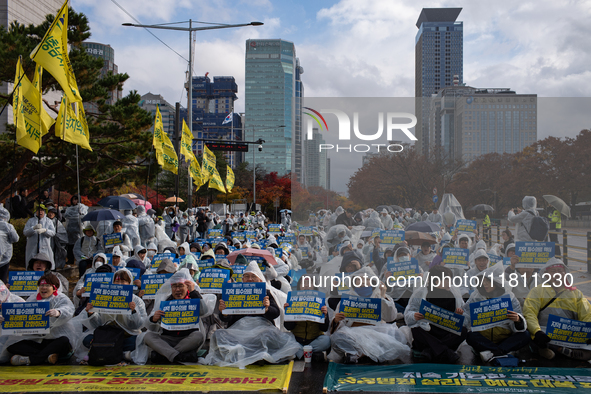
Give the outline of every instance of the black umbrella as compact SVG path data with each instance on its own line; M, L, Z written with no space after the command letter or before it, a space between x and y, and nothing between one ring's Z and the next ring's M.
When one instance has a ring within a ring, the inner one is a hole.
M119 196L110 196L102 199L98 202L98 205L108 208L119 210L133 210L138 206L134 202L127 198Z
M81 221L88 221L95 222L109 220L115 220L124 218L124 215L119 212L119 211L111 209L103 209L101 210L97 210L90 212L81 219Z
M489 205L485 204L478 204L469 209L469 211L478 211L493 212L494 210L494 208Z
M376 206L376 211L382 213L380 212L384 209L386 209L389 213L392 212L392 210L390 206L385 205L381 205L377 207Z
M426 221L420 221L422 222L418 222L411 224L405 228L405 231L415 231L419 232L428 233L438 232L441 230L439 226L435 223Z
M392 205L390 206L393 211L405 212L407 211L403 208L397 205Z

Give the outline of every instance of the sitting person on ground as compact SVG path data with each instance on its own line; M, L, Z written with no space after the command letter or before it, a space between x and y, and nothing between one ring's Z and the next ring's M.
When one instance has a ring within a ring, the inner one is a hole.
M68 294L69 287L69 283L68 279L64 277L61 273L55 271L55 265L53 261L49 256L42 252L41 252L34 255L29 261L27 268L28 271L34 271L51 272L59 278L60 282L60 289L64 294Z
M428 242L423 242L419 250L415 256L419 264L419 267L423 269L424 272L427 272L429 270L429 266L436 254L431 248L431 244Z
M73 302L76 308L77 308L80 302L81 296L85 293L86 279L88 274L95 273L100 266L107 264L107 256L103 253L97 253L92 260L92 266L86 269L85 273L79 279L73 291Z
M537 284L542 283L540 278L535 268L528 268L518 267L519 261L519 257L515 255L510 256L510 265L505 268L505 280L512 288L512 290L523 308L525 299L529 293L535 286Z

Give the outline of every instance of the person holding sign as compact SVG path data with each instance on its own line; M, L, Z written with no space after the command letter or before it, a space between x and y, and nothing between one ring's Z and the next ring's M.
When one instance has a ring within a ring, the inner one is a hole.
M159 308L162 301L193 299L199 299L199 317L209 316L213 311L215 300L215 295L204 295L210 298L205 299L200 293L200 289L193 280L188 269L181 269L172 276L159 290L156 297L154 312L146 320L146 325L149 329L144 338L145 344L153 351L151 358L153 364L173 362L197 362L197 351L204 343L206 333L200 318L198 328L172 331L164 329L160 326L165 313Z
M124 256L124 257L128 257L130 253L133 249L132 244L130 238L127 234L122 232L123 226L121 221L118 220L113 223L113 234L121 234L122 243L118 244L119 247ZM103 239L102 252L107 253L112 253L113 247L114 249L115 244L111 245L104 245L105 240Z
M473 291L479 286L472 286L472 281L471 283L470 278L475 277L481 274L484 270L488 268L490 264L490 259L487 252L482 249L478 249L474 255L474 267L473 267L466 271L467 280L469 281L470 285L470 290ZM474 284L475 283L480 281L473 280Z
M510 259L510 265L505 268L505 280L512 286L512 290L523 309L524 305L525 299L529 293L535 286L537 284L542 282L540 277L534 268L528 268L516 267L519 262L519 257L513 253ZM509 251L516 249L514 243L511 249ZM510 244L508 248L511 248Z
M144 324L144 320L147 316L144 302L137 296L133 294L133 301L128 304L132 314L111 314L103 312L93 312L93 306L90 302L86 305L85 312L81 314L84 320L83 324L87 327L94 331L99 327L106 325L116 326L120 331L124 331L125 338L123 344L123 359L127 361L131 361L131 353L136 347L136 338L141 333L141 329ZM133 274L127 268L123 268L114 273L113 284L120 285L132 285ZM83 341L83 345L87 348L91 348L94 337L92 333L86 335Z
M27 298L27 302L50 302L50 308L45 315L50 317L50 333L44 335L12 336L7 340L6 347L9 353L13 355L10 360L12 365L18 366L23 365L39 365L45 363L56 364L59 358L68 356L73 348L79 344L82 328L74 324L71 318L74 313L74 306L67 296L60 291L60 279L51 273L47 273L38 280L38 293Z
M573 278L567 266L559 259L554 257L549 259L545 266L540 271L541 283L530 291L524 303L524 314L527 321L528 329L540 355L545 358L552 359L557 352L571 358L582 360L591 360L591 347L588 342L584 348L578 349L548 344L551 339L546 335L549 315L585 322L591 322L591 305L581 291L573 286Z
M501 261L494 266L488 268L476 276L480 284L472 293L462 310L471 311L468 325L471 330L468 334L467 343L479 353L483 362L489 362L496 357L503 356L512 351L516 351L528 345L530 339L527 330L527 323L521 312L521 307L517 299L506 282L503 281L504 269ZM477 308L471 310L469 305L499 297L511 299L510 308L504 308L496 309L491 306L489 312L481 307L482 311L476 312ZM486 329L476 328L475 324L480 323L480 319L487 320ZM504 312L506 317L501 319Z
M61 273L55 271L55 264L50 258L50 257L43 253L37 253L29 260L27 270L32 271L43 272L52 271L54 275L56 275L60 281L61 285L61 291L67 295L69 288L69 283L68 279L64 277Z
M77 308L83 293L85 293L86 279L87 275L96 272L97 268L103 265L107 264L107 256L103 253L97 253L92 260L92 266L85 271L84 275L80 277L73 291L73 301L76 308ZM112 270L108 272L112 272Z
M453 277L452 271L448 268L439 265L432 267L428 274L425 286L416 288L405 311L405 322L411 329L413 337L413 351L420 352L420 356L428 362L432 362L448 364L453 364L460 360L456 350L467 337L467 329L462 325L459 332L447 328L453 324L441 324L419 312L423 300L452 313L463 315L465 311L461 308L464 302L459 290L444 279Z
M422 268L424 272L428 271L430 263L432 262L436 255L436 254L431 248L431 244L428 242L423 242L419 250L415 256L419 264L420 268Z
M404 285L400 286L393 280L391 280L394 286L388 286L387 294L394 300L398 311L402 314L407 306L414 289L414 281L409 279L411 278L407 276ZM397 245L394 253L393 260L394 263L411 262L410 251L408 247L402 243ZM386 283L388 283L388 278L392 277L392 273L388 269L388 264L383 264L380 274L380 279ZM420 276L423 272L419 266ZM402 320L402 315L400 317Z
M8 282L8 277L9 263L12 257L13 251L13 244L19 241L19 237L13 225L9 223L10 217L10 213L7 209L0 205L0 280L4 282Z

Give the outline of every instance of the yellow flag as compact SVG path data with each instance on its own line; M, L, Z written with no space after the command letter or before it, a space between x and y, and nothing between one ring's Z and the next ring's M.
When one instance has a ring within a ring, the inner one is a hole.
M163 128L162 117L158 105L157 107L154 123L153 146L156 151L156 155L157 161L159 165L163 165L162 150L162 136L164 133Z
M161 135L162 137L162 142L161 147L162 151L161 155L163 163L161 164L163 169L175 173L173 174L178 174L178 157L173 145L168 136L168 134L163 132Z
M197 188L204 184L202 177L201 169L197 160L193 160L190 164L189 169L190 174L193 179L193 182Z
M89 142L89 132L85 114L82 103L76 103L78 107L78 115L69 103L66 96L64 95L61 102L60 109L56 122L55 131L56 129L56 135L66 141L80 146L85 149L92 151Z
M192 162L197 161L193 153L192 146L193 136L187 125L183 119L182 131L181 146L181 154L185 156L185 161Z
M214 174L214 172L217 172L216 167L216 158L214 154L210 151L208 147L204 143L204 150L202 162L202 168L203 182L205 182L211 178ZM218 175L219 177L219 172Z
M235 176L232 170L228 164L227 168L226 184L226 188L229 193L233 188L235 181Z
M36 154L41 146L42 139L41 128L40 106L41 100L39 90L35 88L23 71L20 57L16 66L15 85L20 80L15 90L13 97L13 120L16 127L16 143L30 150Z
M52 75L60 85L67 96L70 102L82 102L73 70L68 54L67 40L68 20L68 1L66 0L56 16L52 24L42 40L30 54L31 59L40 65Z
M40 104L41 114L41 136L47 134L51 126L55 123L55 119L52 118L43 107L42 98L41 80L43 69L41 66L37 65L33 82L33 86L39 91Z
M213 188L218 190L224 193L226 193L223 182L219 173L215 167L214 166L214 171L209 181L209 188Z

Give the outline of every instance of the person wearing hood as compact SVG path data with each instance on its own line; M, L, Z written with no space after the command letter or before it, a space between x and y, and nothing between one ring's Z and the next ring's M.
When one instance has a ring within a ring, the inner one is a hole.
M124 256L124 257L128 257L130 253L133 249L130 238L125 232L122 232L123 226L121 221L115 221L113 224L113 234L120 233L123 241L122 243L117 245L120 249ZM111 253L115 245L105 246L104 243L104 238L102 246L101 251L105 253Z
M158 252L158 248L156 244L157 243L151 242L153 243L149 243L146 248L147 250L147 256L150 260L151 261Z
M515 242L534 242L535 240L530 237L529 230L534 218L538 216L537 207L537 201L535 197L531 196L525 196L522 201L522 205L523 209L517 208L508 211L508 221L516 225L515 230Z
M482 250L486 252L487 252L487 246L485 242L486 241L480 240L474 245L474 250L470 252L469 259L470 267L473 268L474 266L474 262L475 256L477 252ZM491 249L491 253L495 254L495 249Z
M84 325L91 330L93 330L104 325L115 326L120 330L125 332L125 338L123 344L123 358L127 361L131 361L131 353L136 347L136 342L137 336L141 333L141 329L147 316L144 302L137 296L133 294L133 300L128 304L132 314L110 314L106 312L94 312L92 303L88 303L82 316ZM131 285L133 280L133 275L128 269L123 268L114 273L113 284L118 285ZM83 344L86 348L90 348L93 340L93 334L87 334L83 340Z
M134 248L134 254L127 260L136 260L142 263L145 268L145 269L149 269L151 265L151 261L147 256L147 249L141 245L136 245Z
M160 264L157 269L156 273L159 274L173 273L177 272L177 268L173 261L169 258L164 258L160 263Z
M190 247L188 242L183 242L178 248L178 253L179 257L189 255L191 254L190 249Z
M13 355L10 360L11 364L17 366L25 365L56 364L59 358L68 356L73 348L77 346L80 335L71 319L74 313L74 307L68 296L59 290L61 285L59 278L51 273L47 273L38 280L38 292L28 298L26 302L39 302L43 301L50 302L50 308L45 315L50 317L50 334L43 334L23 336L13 336L7 340L6 349Z
M395 302L397 311L402 314L407 306L410 298L412 295L414 288L413 282L409 280L405 280L405 286L398 286L398 282L394 281L392 286L387 287L387 293ZM398 244L395 249L393 257L394 262L411 262L411 254L409 248L404 244ZM392 276L392 272L388 271L386 262L385 261L380 270L379 279L387 284L388 278ZM423 271L419 266L420 273L422 276ZM402 316L398 317L402 319Z
M419 264L419 267L425 272L429 271L429 267L434 258L435 258L436 254L431 248L431 244L428 242L423 242L415 257Z
M216 254L215 254L213 249L209 248L210 249L205 250L205 244L204 246L204 250L200 257L200 260L216 259Z
M127 262L123 261L122 262L123 255L119 248L117 246L113 248L112 257L112 265L115 267L125 267Z
M434 223L443 223L443 219L442 215L438 213L438 209L436 208L434 209L433 209L431 214L428 215L427 220Z
M375 211L372 211L369 216L369 218L364 221L363 225L367 228L371 228L383 230L383 225L381 219L380 221L379 213Z
M19 237L13 225L9 223L10 217L10 212L0 204L0 280L7 284L8 280L9 263L13 254L13 244L19 242Z
M138 228L140 240L141 245L147 246L151 243L156 243L157 241L155 234L155 224L153 219L149 217L146 213L145 207L141 205L136 207L137 213L137 218Z
M221 243L217 244L214 250L214 254L215 254L217 258L224 258L230 253L228 248L224 242L219 242Z
M210 338L210 351L205 360L206 364L221 366L236 366L243 368L247 365L264 360L270 363L277 363L293 358L297 352L301 349L301 345L297 343L293 335L280 331L275 325L274 320L280 317L283 304L279 307L271 291L267 288L263 302L264 310L263 315L224 315L222 311L226 309L225 301L220 300L218 307L222 321L227 323L227 329L217 329ZM251 261L244 271L242 279L244 283L267 282L256 261Z
M376 324L360 323L347 319L344 313L340 311L340 298L329 298L326 303L336 312L330 326L332 352L328 357L333 361L354 364L363 356L369 357L375 362L382 362L398 360L410 361L410 349L407 345L408 340L404 332L407 328L400 330L396 324L385 324L395 320L397 315L395 303L386 293L386 286L378 280L374 272L368 266L351 273L351 288L346 294L360 297L381 299L381 321ZM361 281L354 279L360 277ZM350 261L349 265L355 263ZM355 283L362 284L356 286Z
M467 280L470 284L470 278L475 277L481 274L485 270L489 267L490 263L490 259L486 250L480 249L475 252L474 258L474 266L466 271ZM471 292L477 289L474 287L470 287Z
M512 233L509 229L505 229L507 230L502 231L501 235L503 240L503 245L501 249L501 253L505 256L506 252L508 245L513 244L515 243L514 238Z
M428 221L429 217L429 215L425 209L425 213L424 211L421 217L421 221Z
M190 252L194 254L197 253L201 254L202 253L202 249L199 243L195 242L194 242L190 244Z
M40 271L47 272L55 270L55 264L46 254L42 253L37 253L30 259L27 265L27 271ZM67 294L69 289L69 283L68 279L64 277L61 273L57 272L52 273L57 276L61 283L61 291Z
M96 236L96 232L91 224L89 223L83 228L84 235L77 240L73 248L73 255L79 271L79 277L83 276L86 271L87 267L92 261L92 256L99 252L101 246L101 242Z
M165 226L165 232L168 237L172 240L174 235L173 230L173 226L179 223L176 215L175 212L176 207L170 207L165 210L165 214L163 215Z
M342 225L336 225L331 227L326 236L325 242L328 250L329 248L329 253L332 253L333 249L339 244L346 240L350 240L352 238L352 234L350 230L348 230L346 226Z
M58 212L50 200L51 206L48 207L47 213L47 217L53 224L57 234L50 239L50 244L54 255L54 259L57 269L61 269L66 265L67 252L66 247L68 242L68 238L66 230L62 223L59 221L57 216Z
M82 296L85 292L86 281L87 275L93 273L97 272L97 268L101 267L103 265L107 265L108 261L107 256L103 253L97 253L93 258L91 267L87 269L83 275L79 277L79 279L74 288L73 293L73 302L75 307L77 308L80 302Z
M34 254L43 253L49 257L53 265L54 263L54 258L53 251L51 248L51 239L55 236L56 232L52 222L46 215L45 208L41 205L38 209L35 216L29 219L24 227L23 234L27 237L25 257L25 261L30 261L30 260Z
M199 299L200 326L202 327L202 318L211 314L213 310L213 302L207 302L201 294L199 287L192 278L188 269L182 269L177 272L159 289L153 313L146 320L146 325L149 330L143 340L149 348L153 350L151 359L153 364L168 362L197 362L197 351L203 344L205 340L205 333L198 328L192 329L170 331L161 327L162 318L165 314L160 307L162 301L189 299Z
M523 308L525 299L528 295L530 291L534 288L536 283L542 283L542 280L534 268L515 267L519 262L519 257L514 254L514 251L510 257L510 265L506 267L504 273L506 282L512 284L512 290ZM514 244L509 244L507 250L509 251L514 250L515 246Z
M432 324L419 312L421 301L425 300L445 310L462 315L465 313L462 307L464 302L458 289L449 285L446 278L451 278L453 275L450 269L443 266L436 265L426 275L426 281L424 286L415 288L404 314L406 324L411 330L413 338L412 346L415 351L420 352L421 357L428 362L455 364L460 358L456 351L461 344L467 337L467 328L463 327L460 335L445 330ZM439 279L437 286L431 280L435 277Z
M179 228L178 233L179 241L180 243L184 243L187 241L189 233L189 228L191 224L189 220L188 214L186 212L182 212L179 217L178 219L179 223Z
M386 230L390 230L394 227L394 222L388 211L384 208L382 209L380 219L384 229Z
M583 348L577 349L549 344L550 339L546 334L546 327L550 315L586 322L591 322L591 305L582 292L572 285L573 278L569 268L558 258L552 257L539 272L540 277L544 280L550 275L550 282L545 285L541 283L530 291L524 303L524 313L531 338L538 349L539 354L544 358L552 359L557 352L574 359L583 360L591 360L591 347L589 343Z
M141 242L139 232L139 223L137 218L133 214L133 210L124 210L124 216L121 220L123 227L124 233L128 235L130 239L132 247L138 246Z
M187 255L187 256L182 262L179 267L179 271L184 268L188 269L192 279L193 279L197 284L199 279L200 273L199 267L193 255Z
M83 235L83 225L81 219L88 211L88 207L85 205L80 203L77 196L75 195L70 198L70 206L67 207L64 213L64 217L66 221L66 229L68 240L67 253L68 251L67 260L70 262L75 260L73 253L73 248L76 243Z
M504 287L503 274L503 266L501 262L484 270L477 275L480 285L473 291L468 300L461 308L465 311L470 311L470 304L479 302L498 297L510 297L513 310L508 311L507 319L499 326L479 331L470 331L467 338L467 342L480 356L483 362L490 362L493 358L505 355L512 351L516 351L528 345L530 340L527 330L528 325L523 315L520 303L511 291L510 286ZM467 326L471 328L471 317L467 315Z

